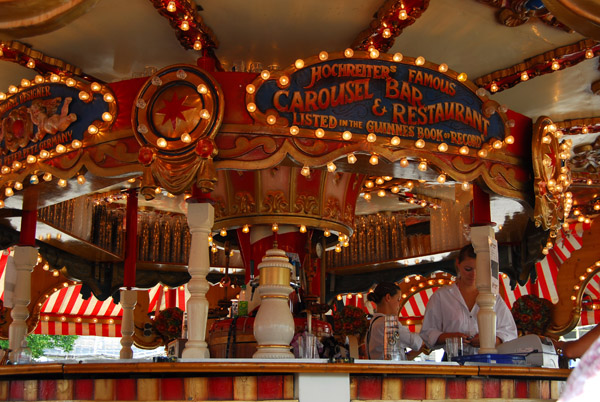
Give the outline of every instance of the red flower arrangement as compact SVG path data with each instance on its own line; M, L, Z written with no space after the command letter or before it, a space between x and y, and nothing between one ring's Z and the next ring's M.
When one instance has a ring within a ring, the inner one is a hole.
M165 343L167 343L173 340L181 337L183 315L183 311L177 307L173 307L159 311L153 322L153 328L161 337Z
M532 334L543 335L550 323L551 315L551 302L533 295L525 295L515 301L511 310L515 322L520 334Z
M351 306L345 306L344 308L334 314L334 327L336 333L343 336L350 335L357 335L359 339L365 335L368 328L368 321L365 312L359 308Z

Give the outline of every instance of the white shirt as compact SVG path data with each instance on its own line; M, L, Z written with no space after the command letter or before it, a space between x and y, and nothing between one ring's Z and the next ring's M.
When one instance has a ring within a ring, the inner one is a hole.
M367 337L368 342L367 346L370 359L384 360L384 349L385 327L385 314L375 313L371 319L371 323ZM399 324L400 346L405 348L407 347L413 350L419 350L424 342L419 335L411 332L404 326Z
M439 289L432 295L427 305L420 335L430 349L435 347L439 336L443 333L461 332L469 336L473 336L479 333L477 319L479 308L478 303L474 304L470 312L457 285L453 284ZM497 294L494 309L496 316L496 336L504 342L517 338L517 328L511 313L501 297Z

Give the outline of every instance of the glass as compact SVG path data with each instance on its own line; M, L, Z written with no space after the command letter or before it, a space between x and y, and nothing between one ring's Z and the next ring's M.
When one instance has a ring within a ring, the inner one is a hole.
M460 337L452 337L446 339L446 352L448 361L452 361L456 357L463 356L463 339Z
M319 353L318 353L316 336L312 334L308 333L304 333L300 339L299 346L299 354L301 358L319 358Z
M406 359L405 354L404 348L400 345L400 337L399 328L400 324L396 316L386 316L385 319L384 348L384 356L385 360L400 361Z

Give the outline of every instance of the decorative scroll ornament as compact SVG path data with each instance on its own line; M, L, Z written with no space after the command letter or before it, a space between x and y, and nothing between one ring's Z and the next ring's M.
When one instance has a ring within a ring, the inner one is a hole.
M561 222L569 214L570 206L569 202L570 194L567 190L571 182L570 170L566 163L570 155L570 140L563 141L559 146L560 131L556 131L556 125L547 117L540 117L535 124L532 142L532 158L534 174L534 185L535 197L534 220L537 227L541 226L545 230L550 230L550 237L556 237Z
M191 65L172 65L159 71L147 81L140 91L134 105L132 113L132 124L136 138L142 147L139 154L139 160L145 167L142 192L147 199L153 199L151 188L157 184L174 194L180 194L194 184L206 192L213 191L216 180L216 173L212 159L217 153L214 138L221 124L224 111L224 103L222 91L217 82L203 70Z

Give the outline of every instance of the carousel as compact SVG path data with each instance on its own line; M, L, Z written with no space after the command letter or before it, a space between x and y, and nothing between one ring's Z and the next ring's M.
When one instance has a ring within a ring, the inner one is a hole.
M468 0L307 1L292 4L174 0L94 0L62 1L9 0L0 3L0 284L1 291L0 336L10 342L2 363L18 362L29 334L110 336L122 338L119 362L5 364L0 367L0 400L250 400L305 401L330 400L557 399L571 370L566 368L421 361L391 362L366 360L361 348L367 315L375 312L365 296L381 281L397 282L401 289L400 321L413 332L419 332L427 302L435 291L454 282L457 250L471 242L477 254L480 353L496 354L494 296L501 294L522 332L556 339L579 326L600 322L600 269L598 225L592 224L600 209L599 185L600 77L598 70L600 9L586 1L515 0L509 1ZM132 346L148 349L165 348L169 357L157 362L134 360ZM523 300L534 300L535 315L522 314Z

